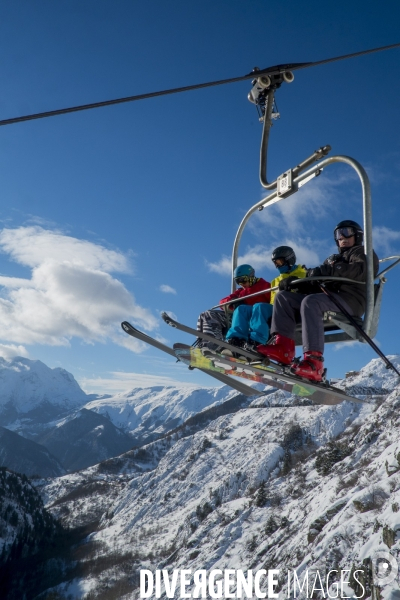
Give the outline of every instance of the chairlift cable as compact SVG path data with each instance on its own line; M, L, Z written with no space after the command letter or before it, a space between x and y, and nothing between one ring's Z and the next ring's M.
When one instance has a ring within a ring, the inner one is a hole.
M331 58L313 62L285 64L273 66L263 69L256 69L246 75L237 77L170 89L103 101L54 110L37 113L8 119L0 120L0 126L14 124L27 121L55 116L118 104L141 100L199 89L243 81L261 76L266 74L271 75L297 70L361 56L368 54L400 47L400 43L389 45Z

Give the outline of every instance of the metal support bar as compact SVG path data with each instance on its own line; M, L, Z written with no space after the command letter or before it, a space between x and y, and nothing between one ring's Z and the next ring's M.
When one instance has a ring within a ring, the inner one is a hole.
M392 256L390 257L384 258L379 260L380 263L385 262L389 260L395 260L395 262L391 265L379 273L378 273L377 277L381 279L387 272L396 266L400 263L400 256Z
M293 168L293 175L297 175L315 162L321 160L325 155L326 157L331 150L331 145L326 145L315 151L311 156L306 159L300 164Z
M260 152L260 181L262 186L266 189L271 189L276 186L276 180L268 184L267 175L267 156L270 130L272 125L272 114L275 90L271 88L266 97L266 108L264 116L264 120Z
M369 335L372 339L376 336L378 329L379 319L382 301L382 297L384 288L384 285L387 281L385 277L381 277L380 280L377 292L375 299L373 316L370 329Z

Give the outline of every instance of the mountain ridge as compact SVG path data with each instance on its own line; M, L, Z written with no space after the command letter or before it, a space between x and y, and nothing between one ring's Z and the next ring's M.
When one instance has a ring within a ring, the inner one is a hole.
M109 586L130 585L130 593L115 598L138 599L137 577L139 568L156 569L255 569L268 568L308 570L358 567L371 552L367 536L374 540L375 548L400 553L400 518L395 499L400 489L400 457L398 412L400 391L399 382L372 360L355 378L339 382L342 387L358 384L364 391L389 390L389 395L363 395L365 403L360 405L346 402L336 406L297 406L295 398L282 391L269 393L265 398L276 405L263 408L245 407L231 413L218 416L187 436L181 436L176 432L142 447L142 453L128 452L134 462L145 469L127 468L127 464L111 458L115 469L102 470L101 463L73 476L58 477L42 489L47 506L66 523L85 520L85 509L91 519L97 506L101 518L98 530L92 534L91 540L102 544L104 556L114 556L114 571L99 572L97 584L90 583L88 576L64 584L63 591L84 597L82 592L96 594L107 580ZM79 503L80 490L97 481L113 490L98 499L92 493ZM344 593L349 596L355 592L347 585ZM285 594L285 581L280 581L281 588ZM381 598L390 598L383 589ZM400 357L393 357L397 366L400 362ZM388 594L398 589L389 587ZM120 559L115 556L116 544Z

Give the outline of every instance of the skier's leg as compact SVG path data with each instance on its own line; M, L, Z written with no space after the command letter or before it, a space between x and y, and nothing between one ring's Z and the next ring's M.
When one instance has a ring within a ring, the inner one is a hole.
M337 312L338 308L331 299L322 293L310 295L305 297L301 305L301 316L302 326L303 348L304 352L311 351L317 351L323 353L324 347L324 338L323 313L327 311L332 311ZM352 310L344 300L339 295L334 294L347 311L352 315Z
M266 303L258 303L253 306L252 315L250 321L250 339L254 341L258 344L266 344L270 336L270 330L269 323L270 323L273 310L273 305Z
M276 295L273 307L271 330L273 337L268 344L258 346L257 351L271 359L283 364L289 365L295 357L295 328L300 316L300 307L305 295L292 292L281 291Z
M276 294L274 302L271 326L271 334L278 334L294 340L296 324L300 321L300 308L302 301L306 296L303 294L283 291Z
M232 338L236 338L246 340L248 339L249 331L249 324L251 319L253 307L248 305L240 305L234 310L232 320L231 326L227 332L226 337L227 341Z
M303 346L304 353L303 360L294 364L291 369L294 374L303 378L318 382L322 380L324 369L324 360L323 356L324 346L324 338L323 315L324 311L336 311L337 308L333 301L323 293L306 296L301 305L302 330ZM348 311L348 305L341 299L340 300Z
M228 327L228 323L227 318L224 312L219 310L211 310L200 313L197 324L197 329L219 340L224 340L226 331ZM218 345L198 337L198 346L203 347L207 347L214 350L218 347Z

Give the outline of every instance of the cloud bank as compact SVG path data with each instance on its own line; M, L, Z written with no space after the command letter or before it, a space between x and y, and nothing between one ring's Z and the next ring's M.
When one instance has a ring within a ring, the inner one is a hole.
M266 269L274 273L274 276L278 275L275 267L271 260L271 255L273 250L277 244L266 246L259 244L248 248L245 253L238 256L238 264L249 264L253 266L256 271ZM295 251L298 263L312 266L319 264L319 260L317 252L292 240L287 240L283 239L280 245L287 245L292 247ZM231 257L223 256L219 261L207 263L209 270L222 275L231 275Z
M134 297L112 273L130 273L131 268L128 258L120 252L108 249L101 245L69 236L57 231L50 231L38 226L13 228L0 231L0 250L16 263L31 270L30 278L0 276L0 337L7 345L0 348L1 354L3 348L11 356L14 349L17 354L26 354L25 348L14 344L26 344L69 345L70 338L77 337L88 343L111 341L134 351L140 351L143 345L120 332L120 321L130 319L149 331L157 326L157 321L150 311L138 305Z
M400 254L400 232L391 229L385 226L378 226L373 228L373 243L375 251L378 252L379 258L384 257L394 254Z
M158 375L144 374L132 372L111 372L109 377L87 378L82 378L78 381L82 388L87 394L94 393L103 393L114 394L127 392L135 388L142 387L144 388L158 386L180 387L197 388L196 384L178 380L168 376Z

